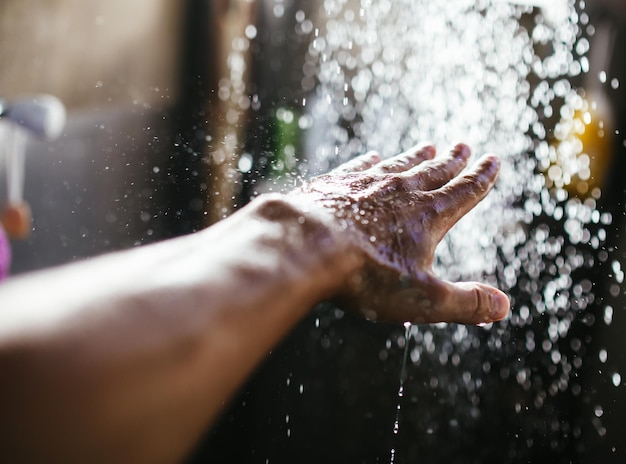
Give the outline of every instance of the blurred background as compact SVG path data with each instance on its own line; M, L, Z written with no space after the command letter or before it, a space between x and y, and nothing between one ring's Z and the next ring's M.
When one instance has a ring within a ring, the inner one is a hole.
M352 317L328 305L319 305L270 355L189 457L189 462L285 463L290 462L500 462L623 462L626 458L624 376L626 365L622 334L626 326L621 264L624 258L624 167L626 103L623 87L626 65L620 44L625 44L626 4L621 0L566 2L577 13L559 19L576 25L572 53L581 69L550 77L530 68L520 95L531 104L537 89L546 84L552 99L528 131L524 157L533 160L533 172L546 184L536 192L520 192L520 206L544 192L555 208L594 204L580 240L572 240L566 214L538 212L525 222L525 235L553 237L563 253L534 255L519 248L514 252L522 262L508 288L514 303L513 318L492 329L415 329L408 338L403 327L375 324ZM98 2L91 0L6 0L0 3L0 98L11 101L42 92L58 97L67 108L67 125L58 140L27 139L24 196L33 211L32 232L23 240L14 240L12 273L17 274L191 232L225 217L260 192L281 189L312 173L321 172L364 146L349 142L358 139L358 118L345 112L329 126L305 108L320 95L324 54L315 50L321 38L335 27L333 12L366 18L372 1L240 0L147 0ZM516 21L532 38L541 25L560 17L549 11L550 2L520 0ZM542 311L550 284L551 267L575 257L583 262L566 275L570 284L552 296L564 302L551 313ZM587 163L569 173L564 148L574 134ZM553 91L564 75L578 98L574 104ZM323 154L324 137L346 140L335 158ZM558 35L551 40L533 40L536 56L550 56ZM484 15L496 1L457 2ZM0 202L6 198L5 170L0 167ZM356 83L344 97L358 100ZM504 265L494 278L508 283ZM398 398L400 379L405 378L405 396ZM461 341L469 340L459 360ZM399 407L399 430L393 432ZM342 63L350 69L348 54Z
M61 137L52 141L28 137L24 194L33 211L33 229L28 240L14 242L13 273L45 267L194 230L223 215L222 206L208 206L205 194L219 192L220 186L208 185L211 167L205 158L211 151L212 139L222 132L228 110L217 97L219 76L228 76L227 59L234 30L244 21L251 21L251 3L186 1L168 2L85 2L79 1L35 2L7 1L0 6L0 55L6 66L0 76L1 98L11 102L39 94L50 94L59 98L67 109L67 126ZM6 179L2 175L0 199L6 199ZM224 192L231 211L233 203L230 192Z

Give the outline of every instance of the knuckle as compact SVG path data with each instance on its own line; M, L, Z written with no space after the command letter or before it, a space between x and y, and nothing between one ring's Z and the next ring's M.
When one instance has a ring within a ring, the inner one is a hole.
M430 192L423 192L422 196L423 198L421 205L421 210L427 217L431 219L445 214L447 209L447 203L440 198L441 197Z
M473 287L471 290L471 295L472 304L470 308L472 315L472 321L476 323L484 322L485 320L484 314L489 308L490 304L488 295L478 287Z

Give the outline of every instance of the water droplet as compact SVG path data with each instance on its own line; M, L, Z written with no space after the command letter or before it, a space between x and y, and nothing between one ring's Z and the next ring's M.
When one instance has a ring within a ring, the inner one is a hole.
M617 387L621 385L621 376L620 374L616 372L611 377L611 378L613 385Z

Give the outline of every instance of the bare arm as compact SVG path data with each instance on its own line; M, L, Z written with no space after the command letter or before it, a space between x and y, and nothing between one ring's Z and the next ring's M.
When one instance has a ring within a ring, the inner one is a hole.
M366 155L327 176L322 176L291 195L262 197L228 219L197 234L11 280L0 287L0 457L10 462L176 462L184 457L200 434L261 359L316 302L332 297L376 320L430 322L446 320L473 323L501 319L508 311L508 299L497 290L480 284L455 285L438 280L430 270L435 246L448 229L489 191L497 175L497 160L487 157L466 175L456 178L469 154L458 146L454 156L428 161L435 153L429 148L413 151L381 164L376 155Z

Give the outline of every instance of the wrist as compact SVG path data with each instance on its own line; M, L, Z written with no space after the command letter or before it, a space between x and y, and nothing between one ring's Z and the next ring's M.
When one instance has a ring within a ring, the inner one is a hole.
M258 218L282 228L280 246L285 256L307 274L315 285L319 286L320 300L334 296L342 290L346 281L362 267L364 260L362 254L357 251L333 214L315 202L309 202L295 196L272 194L259 197L250 205Z

